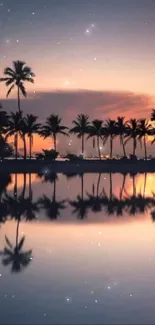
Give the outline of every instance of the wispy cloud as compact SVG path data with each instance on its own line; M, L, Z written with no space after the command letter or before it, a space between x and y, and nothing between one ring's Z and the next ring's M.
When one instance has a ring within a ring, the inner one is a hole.
M27 113L33 112L39 116L41 120L44 120L49 114L53 113L57 113L61 115L65 120L65 122L71 123L72 119L74 119L77 114L82 113L88 114L92 118L102 118L104 119L108 117L115 118L119 115L123 115L127 118L133 117L133 113L135 117L149 117L151 109L155 107L155 101L153 97L149 95L145 94L139 94L130 92L126 92L104 91L106 92L96 91L79 90L75 91L63 91L43 92L39 92L35 94L31 94L28 98L22 100L22 109ZM3 105L6 110L14 110L18 107L15 99L8 99L6 100L2 100Z

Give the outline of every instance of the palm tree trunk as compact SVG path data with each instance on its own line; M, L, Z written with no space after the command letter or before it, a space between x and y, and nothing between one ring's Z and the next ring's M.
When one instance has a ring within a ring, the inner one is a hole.
M56 139L56 134L53 135L54 143L54 150L56 151L57 150Z
M16 133L15 136L15 157L17 160L18 156L18 133Z
M27 156L26 143L25 135L23 135L23 139L24 149L24 158L25 160Z
M136 153L136 140L137 139L133 138L133 154L135 157Z
M31 177L31 173L29 173L29 199L32 199L32 184Z
M100 146L100 142L99 144L100 140L99 142L99 136L97 136L97 144L99 156L100 161L101 159L101 155Z
M53 200L55 203L56 197L56 179L54 179L53 192Z
M30 160L32 157L32 135L30 135L29 138L29 148Z
M82 135L82 157L84 154L84 135Z
M133 196L136 196L136 188L135 179L135 175L132 176L133 180Z
M145 134L144 136L144 144L145 156L145 160L147 160L147 152L146 139Z
M110 184L110 188L109 192L110 200L112 200L112 174L110 172L109 176Z
M17 200L17 195L18 193L17 192L18 188L17 185L18 187L17 181L18 183L17 177L17 173L15 173L15 178L14 191L14 196Z
M18 242L19 230L20 219L19 218L17 222L16 235L16 248L18 246Z
M100 173L98 178L97 187L97 198L99 194L99 192L100 182L102 174Z
M23 186L22 197L24 198L25 197L26 185L26 173L24 173L23 177L24 175Z
M19 113L21 113L20 100L20 89L18 85L17 93L18 103L18 107Z
M84 176L82 172L81 179L81 196L83 202L84 196Z
M145 197L146 186L147 180L147 173L145 173L144 182L144 188L143 193L143 197Z
M123 154L125 158L126 157L126 153L125 146L122 135L121 136L121 142L123 150Z
M113 147L113 140L111 135L110 142L110 159L112 159Z
M126 178L126 174L123 174L123 181L120 195L120 199L122 199L123 194L125 185Z

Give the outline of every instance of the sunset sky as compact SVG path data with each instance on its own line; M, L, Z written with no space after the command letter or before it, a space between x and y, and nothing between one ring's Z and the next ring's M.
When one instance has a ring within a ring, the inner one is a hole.
M3 74L4 67L11 64L13 60L22 59L32 68L36 75L35 84L28 86L28 98L22 102L23 111L36 113L42 121L51 113L60 113L66 123L71 124L72 119L80 112L89 114L93 120L94 117L104 119L109 116L113 118L119 115L124 115L128 118L132 116L149 118L150 111L154 106L155 82L155 42L154 38L155 24L155 1L151 0L72 0L36 0L30 1L22 0L1 0L0 7L0 74ZM12 98L5 100L6 91L5 86L0 84L0 98L6 110L16 110L17 104L14 98L16 93L12 94Z

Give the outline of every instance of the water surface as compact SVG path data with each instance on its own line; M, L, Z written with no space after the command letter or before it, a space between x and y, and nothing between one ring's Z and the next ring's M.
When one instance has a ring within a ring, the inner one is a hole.
M46 169L42 175L14 175L1 177L0 186L1 211L0 248L1 253L0 260L0 324L6 324L147 324L155 324L154 302L155 298L155 219L154 174L123 175L115 174L53 175Z

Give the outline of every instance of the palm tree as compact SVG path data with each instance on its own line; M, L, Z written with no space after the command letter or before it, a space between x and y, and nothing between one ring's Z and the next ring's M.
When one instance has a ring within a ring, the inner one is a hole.
M88 202L89 204L89 200L84 199L84 174L82 173L78 175L81 179L81 195L77 195L76 200L70 200L69 202L70 206L74 208L73 212L71 213L76 214L77 214L77 218L82 220L86 217L88 208L89 207Z
M116 129L118 132L118 134L120 138L120 143L123 149L124 158L125 156L126 158L126 152L125 148L124 137L126 133L126 122L124 122L124 119L126 118L122 117L117 117L116 124Z
M22 132L22 126L21 113L17 112L15 113L11 112L11 114L9 116L9 121L7 129L6 139L7 139L11 136L15 136L14 137L15 154L16 160L18 156L18 140L19 134L22 139L23 139ZM25 146L24 147L25 149Z
M0 183L0 223L5 222L8 214L8 210L7 206L3 200L2 195L3 197L3 193L6 193L6 190L8 186L11 182L12 180L10 175L8 174L1 174Z
M152 109L151 116L151 121L155 122L155 109Z
M6 132L6 128L8 125L8 116L6 112L6 110L5 112L2 108L2 106L0 103L0 137L4 137L3 136Z
M23 133L28 136L29 140L29 152L30 160L32 157L32 153L33 139L33 135L39 133L41 126L41 124L37 122L38 117L31 114L28 114L24 117L23 122Z
M0 77L0 82L5 82L5 84L8 88L9 85L9 89L7 93L7 97L8 97L12 90L16 87L17 87L17 91L18 107L19 113L21 112L20 101L20 92L25 98L27 95L27 93L24 84L25 82L29 82L34 83L34 79L35 75L32 71L30 67L27 66L25 62L17 60L18 61L13 61L13 68L7 67L5 68L4 73L5 77L1 78Z
M57 174L51 173L48 174L50 175L41 175L40 173L39 177L43 178L44 181L47 182L53 183L53 194L52 199L51 199L45 195L43 197L39 199L38 203L40 204L41 208L44 208L49 219L54 220L56 220L60 215L60 211L65 209L65 204L66 200L64 200L60 201L56 200L56 186Z
M138 125L138 137L140 140L143 139L144 147L145 156L145 160L147 160L147 153L146 138L150 133L152 127L151 124L150 125L146 119L140 119Z
M61 125L61 123L62 119L57 115L51 114L46 120L45 124L41 129L40 134L45 138L52 136L54 143L54 149L56 152L57 146L57 135L60 134L67 136L68 136L68 133L66 131L68 128L65 126Z
M103 195L99 194L99 190L101 177L101 174L99 174L97 183L96 188L96 195L95 192L95 185L93 184L92 190L92 194L87 193L88 199L88 205L91 209L93 212L98 213L96 212L101 212L102 210L103 199Z
M102 138L103 130L103 121L101 120L94 120L93 122L92 120L92 125L90 125L89 130L89 134L87 138L88 139L93 137L93 139L94 141L96 136L97 140L97 145L99 157L101 159L100 143L100 139ZM92 144L95 145L95 142Z
M70 133L72 134L76 134L78 138L82 139L82 155L84 155L84 145L85 135L89 133L89 131L88 133L90 125L89 120L89 116L83 114L79 114L81 115L78 115L76 120L73 120L74 127L70 129Z
M135 157L137 145L137 139L139 132L138 134L139 130L139 121L136 119L130 119L127 123L126 127L126 131L125 138L127 138L125 142L125 146L132 138L133 142L133 154Z
M32 250L24 251L22 251L23 246L25 241L25 236L23 236L20 240L19 242L18 238L18 229L16 232L16 244L14 248L7 236L5 236L5 238L7 246L5 247L3 252L0 252L0 253L3 257L2 262L4 266L12 265L12 269L11 267L12 272L16 273L20 272L26 267L29 265L32 259Z
M104 145L107 141L109 137L110 139L110 159L112 159L113 149L113 141L116 136L117 136L116 127L116 122L114 120L108 119L105 124L102 130L103 134L103 143Z

